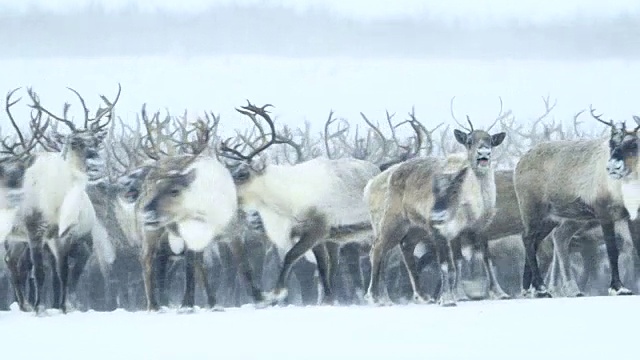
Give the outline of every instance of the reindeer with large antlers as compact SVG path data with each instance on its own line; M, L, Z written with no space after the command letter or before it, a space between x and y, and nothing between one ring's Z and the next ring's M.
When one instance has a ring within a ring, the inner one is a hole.
M258 107L250 103L237 111L251 118L261 135L262 143L246 155L226 143L222 143L220 155L230 160L229 164L236 186L241 207L258 211L263 221L265 230L269 238L284 256L284 263L274 290L265 294L266 301L274 303L287 297L286 281L294 263L311 249L317 261L318 269L324 290L324 302L333 302L331 278L331 262L324 242L328 240L336 242L344 241L344 236L358 231L371 229L362 195L362 191L368 180L381 171L371 162L354 159L338 159L316 158L295 164L266 165L255 157L274 144L290 144L289 139L284 139L276 133L274 123L266 109L269 105ZM256 116L261 117L268 125L270 133L266 133Z
M261 300L261 293L255 285L252 271L244 250L242 225L244 225L238 211L238 203L235 186L229 170L214 157L201 155L209 146L212 130L203 120L194 125L196 139L188 143L183 142L179 145L190 149L190 154L184 155L161 156L158 144L154 142L152 131L148 127L147 147L144 152L149 156L156 159L155 163L134 172L132 178L141 179L138 196L130 196L129 201L135 201L136 214L142 230L142 266L148 310L159 310L159 305L155 293L154 260L163 244L168 243L172 253L186 256L186 287L181 307L188 309L193 308L195 301L195 272L198 271L201 275L207 295L209 307L214 307L216 303L209 273L204 265L203 252L214 240L230 239L233 254L240 265L245 281L250 285L255 302Z
M53 307L67 312L67 295L75 284L69 282L69 258L72 253L80 253L82 248L90 247L93 241L93 236L95 213L85 189L87 184L100 178L103 165L99 153L106 132L105 128L111 120L113 108L119 99L121 88L119 84L117 96L113 102L101 97L107 106L96 111L95 117L91 119L85 102L78 92L69 88L79 99L84 111L84 128L77 128L68 117L69 104L65 104L62 118L57 116L42 106L36 93L31 89L27 90L32 102L31 106L39 116L45 115L67 126L72 133L65 136L53 131L53 140L42 133L39 139L44 147L55 151L37 154L33 163L24 173L24 198L19 209L19 225L25 229L29 242L29 250L35 281L35 293L34 307L37 312L42 312L44 304L42 298L45 273L44 266L44 250L46 245L53 256L54 284L59 290L54 299ZM76 266L82 267L89 256L85 255L76 260ZM106 116L107 122L101 122Z
M6 254L3 258L9 269L11 281L16 300L23 311L27 310L27 304L24 293L27 283L27 279L30 266L26 234L17 231L14 227L18 209L22 201L24 193L23 185L25 170L33 164L35 157L32 152L38 144L38 138L48 127L48 121L43 124L41 116L33 116L29 124L32 134L28 142L17 124L10 109L22 99L13 100L10 98L21 88L16 88L7 94L5 104L5 110L18 139L19 140L11 144L8 136L1 140L2 149L0 153L4 156L0 159L0 243L4 243Z
M590 221L597 221L601 226L611 271L609 295L627 295L632 293L622 283L619 272L619 250L615 237L620 237L626 241L632 241L628 222L630 214L635 219L639 204L636 194L638 190L636 176L638 169L638 131L640 127L640 117L633 116L638 126L627 130L625 122L604 121L591 107L591 114L593 118L609 127L611 131L608 139L571 140L551 141L538 144L520 158L514 172L514 182L524 229L523 237L526 253L526 259L523 277L523 293L528 294L532 290L535 297L550 297L539 270L536 254L540 243L548 234L552 234L555 252L558 257L561 277L569 284L573 283L568 263L568 245L571 238ZM639 244L635 244L636 251L640 251Z

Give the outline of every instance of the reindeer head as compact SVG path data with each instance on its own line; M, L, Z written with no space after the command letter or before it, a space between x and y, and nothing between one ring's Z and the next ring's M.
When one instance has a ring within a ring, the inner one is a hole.
M135 203L138 199L142 190L143 185L146 178L152 168L151 166L143 166L130 173L120 177L117 181L118 196L122 198L124 202L130 204Z
M632 116L637 125L634 129L626 129L626 122L622 122L614 123L612 119L608 122L602 120L600 115L595 115L595 110L590 106L590 111L593 118L607 125L611 128L609 143L610 156L606 168L610 177L614 179L621 179L633 172L638 168L638 137L637 133L640 128L640 116Z
M468 155L468 159L473 169L478 173L483 173L488 171L491 167L491 161L492 149L500 145L503 141L505 139L506 133L502 132L492 135L488 132L493 125L489 127L486 131L482 130L475 130L469 117L467 115L467 120L470 126L466 133L457 129L454 130L454 135L457 142L465 146Z
M147 176L142 207L143 220L145 228L153 230L166 226L175 221L176 217L180 216L180 212L185 193L196 179L197 171L189 166L193 159L192 157L184 157L182 158L167 159L167 162L171 162L168 167L156 167ZM187 160L186 164L182 162L178 163L173 160Z
M104 161L100 154L104 140L107 134L107 131L89 131L75 131L68 135L64 135L57 133L52 134L55 140L60 148L63 155L78 164L84 164L86 172L91 180L95 180L101 177L104 171Z
M11 156L0 158L0 189L4 190L4 195L9 206L14 207L19 205L23 197L23 188L24 176L27 168L32 165L35 158L36 157L30 156L19 157Z
M462 190L462 186L470 166L465 166L457 171L451 172L439 172L435 174L432 180L432 194L434 198L434 204L431 212L430 219L431 225L437 228L444 226L457 212L459 207L464 205L460 201Z
M40 115L44 114L66 125L71 132L67 136L53 130L51 139L42 134L46 141L40 143L46 148L59 152L80 170L86 172L90 180L96 180L103 176L105 164L100 154L104 140L108 133L106 128L113 116L113 109L121 94L121 87L118 83L118 92L113 103L101 95L101 97L108 107L98 109L94 118L89 118L89 111L83 98L76 90L69 88L79 99L84 111L84 128L77 128L68 117L69 104L65 103L62 117L56 116L41 105L38 97L32 89L28 89L28 93L33 103L31 107L37 111ZM107 120L101 124L101 120L107 115Z

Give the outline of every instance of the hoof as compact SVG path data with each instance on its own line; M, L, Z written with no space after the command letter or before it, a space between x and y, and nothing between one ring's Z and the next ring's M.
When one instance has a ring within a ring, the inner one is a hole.
M534 297L537 298L552 298L552 295L546 290L537 290L536 292L535 290Z
M610 296L632 295L633 295L632 291L624 287L621 287L618 289L609 288L608 292Z
M504 292L492 292L494 291L490 292L490 298L496 300L506 300L511 299L511 296Z
M456 307L457 305L456 301L454 300L441 300L439 305L443 307Z
M43 305L40 305L36 307L35 306L34 311L35 315L39 317L43 317L51 315Z
M181 307L177 309L177 313L180 314L192 314L197 312L197 307L185 306L181 306Z
M585 297L585 294L581 292L580 292L576 294L575 293L575 297Z
M258 303L258 307L261 308L274 305L283 300L287 297L288 291L285 287L281 289L275 289L270 292L265 292L261 295L263 300Z
M451 292L449 292L442 295L441 294L439 301L439 305L445 307L457 306L457 303L455 298Z
M551 298L553 297L549 291L545 286L541 286L540 289L535 289L534 292L534 297L537 298Z
M375 306L379 307L384 306L389 306L393 305L393 302L388 298L384 298L384 297L377 299L373 297L370 293L366 293L364 297L365 304L371 306Z
M426 298L422 296L419 294L414 294L412 298L412 300L414 303L421 304L432 304L434 303L433 299L431 299L428 295Z
M531 289L523 289L521 292L520 297L525 298L531 298L533 297L533 293Z

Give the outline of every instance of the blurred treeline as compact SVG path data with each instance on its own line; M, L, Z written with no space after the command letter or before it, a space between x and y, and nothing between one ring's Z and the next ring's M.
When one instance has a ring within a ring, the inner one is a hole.
M259 54L306 57L329 56L489 59L493 58L536 59L632 58L640 56L640 17L624 16L602 20L596 20L584 17L551 25L535 25L518 22L504 23L474 29L462 23L445 21L427 16L413 19L359 20L337 17L323 10L297 11L288 8L226 6L213 8L195 15L164 12L143 12L134 7L107 12L97 4L64 14L49 12L33 7L27 13L17 14L0 13L0 57L74 57L156 55L182 55Z

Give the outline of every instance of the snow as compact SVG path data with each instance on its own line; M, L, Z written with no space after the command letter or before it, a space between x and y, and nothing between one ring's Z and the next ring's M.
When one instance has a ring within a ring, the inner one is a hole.
M248 307L227 309L223 312L211 312L203 310L185 314L170 310L156 314L144 312L130 313L120 310L109 313L88 312L40 317L18 311L0 312L0 335L3 358L42 359L188 359L204 358L237 359L338 359L346 358L371 359L498 359L585 358L591 359L608 358L614 350L616 359L637 359L637 350L629 346L637 342L637 333L633 329L640 319L638 296L624 297L604 297L506 300L459 303L458 307L446 308L435 305L397 305L389 307L354 306L342 307L320 306L255 309Z

